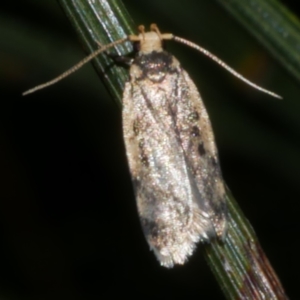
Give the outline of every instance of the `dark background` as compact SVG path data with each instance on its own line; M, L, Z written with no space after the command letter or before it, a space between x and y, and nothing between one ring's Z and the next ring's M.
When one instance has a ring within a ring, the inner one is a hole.
M122 137L121 112L113 103L90 65L54 86L27 97L21 97L22 92L61 73L85 56L72 28L56 1L24 1L3 3L0 8L0 211L0 299L85 299L120 296L155 297L217 299L224 298L199 249L185 266L169 270L160 267L144 239L138 219ZM143 1L132 0L124 2L137 24L157 23L162 31L171 32L200 44L210 50L251 80L284 96L283 102L273 99L248 87L195 51L181 45L168 44L168 49L177 56L193 78L200 91L208 110L215 132L224 177L233 194L253 226L265 251L291 299L297 299L299 281L300 185L300 144L299 140L300 120L299 83L292 79L258 42L214 1L208 0L163 1L159 0ZM292 11L297 14L296 7L287 1Z

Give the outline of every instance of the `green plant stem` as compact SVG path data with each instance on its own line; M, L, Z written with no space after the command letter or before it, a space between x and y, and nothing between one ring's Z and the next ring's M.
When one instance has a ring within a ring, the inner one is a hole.
M58 0L77 33L82 44L88 54L98 49L100 45L104 45L125 37L134 32L135 26L133 22L121 1L109 1L105 0L97 1L75 0ZM124 68L116 67L111 58L104 54L99 56L93 60L93 64L97 72L100 76L111 95L113 100L121 107L122 94L125 81L128 79L128 73ZM111 52L118 55L126 54L132 52L132 45L128 42L117 46Z

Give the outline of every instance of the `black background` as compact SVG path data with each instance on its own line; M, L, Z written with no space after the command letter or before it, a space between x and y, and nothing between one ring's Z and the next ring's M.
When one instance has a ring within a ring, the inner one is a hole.
M138 219L122 137L121 113L110 99L90 65L54 86L27 97L21 97L22 92L61 73L85 56L75 34L56 1L20 1L1 4L0 15L0 200L0 299L85 299L105 297L135 296L145 298L155 297L217 299L224 298L199 249L186 265L169 270L160 267L144 239ZM291 299L297 299L298 291L300 208L300 145L299 141L300 119L299 84L291 78L257 41L219 6L211 0L193 1L134 1L124 1L137 24L157 23L162 31L171 32L200 44L213 52L251 80L282 95L283 101L275 100L244 85L198 53L181 45L168 45L168 50L176 55L191 75L199 89L209 112L215 132L224 177L233 194L253 226L265 251ZM286 1L295 14L299 13L292 2Z

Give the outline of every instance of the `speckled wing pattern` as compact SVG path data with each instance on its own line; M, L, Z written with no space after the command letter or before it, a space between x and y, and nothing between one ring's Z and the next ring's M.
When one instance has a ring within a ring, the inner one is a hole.
M165 51L155 52L147 54L138 54L130 68L130 81L126 84L123 97L123 127L126 150L141 222L146 239L160 262L164 267L171 267L175 264L183 264L193 252L198 241L207 241L215 237L224 238L226 227L226 216L225 191L220 169L217 151L211 126L206 110L197 89L187 73L182 68L176 58Z

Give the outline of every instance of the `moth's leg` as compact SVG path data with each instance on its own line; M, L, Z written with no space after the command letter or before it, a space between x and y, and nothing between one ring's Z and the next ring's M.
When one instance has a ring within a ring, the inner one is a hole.
M130 55L132 54L124 55L120 55L112 53L111 53L108 51L104 51L105 54L113 60L116 64L126 66L130 66L132 64L133 60L133 59ZM97 41L96 41L100 49L101 47L102 49L102 44Z

